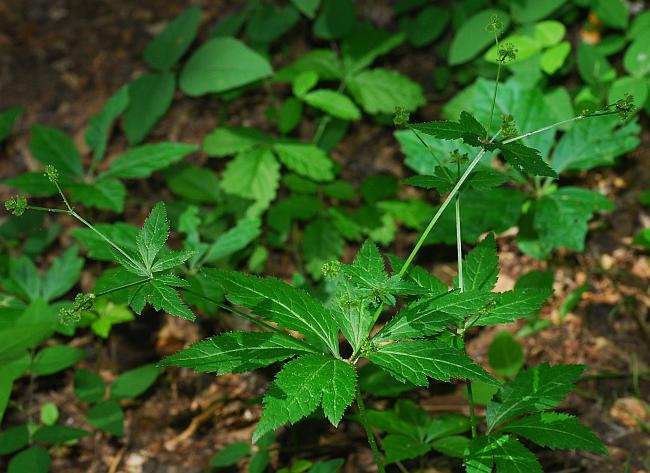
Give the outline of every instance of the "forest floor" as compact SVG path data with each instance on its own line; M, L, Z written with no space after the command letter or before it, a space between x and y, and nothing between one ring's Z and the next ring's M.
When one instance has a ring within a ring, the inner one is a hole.
M616 210L593 222L585 253L560 252L547 262L524 257L516 248L513 231L497 236L502 268L498 290L510 289L519 275L534 268L555 270L555 295L543 314L553 325L523 340L527 363L585 363L591 378L583 382L562 407L591 426L610 448L610 457L582 453L540 453L547 472L622 472L629 457L631 471L641 473L644 462L650 462L650 436L631 414L650 420L633 396L637 387L645 401L650 401L650 266L648 257L631 245L631 239L650 218L639 206L639 193L650 184L650 131L645 120L641 147L623 158L615 169L598 170L579 178L579 184L601 190L616 203ZM22 104L27 109L0 164L0 178L10 177L25 169L38 168L28 152L29 128L33 123L57 127L70 134L79 148L84 151L83 134L88 120L119 87L146 69L140 53L153 33L189 3L182 0L23 0L0 0L0 109ZM273 375L272 369L251 374L216 377L179 369L168 369L148 395L126 405L126 435L118 440L99 433L55 454L52 472L192 473L205 471L212 453L235 440L248 441L260 414L259 398ZM108 380L127 369L156 360L218 330L235 328L226 318L204 318L197 324L144 312L135 322L116 327L109 341L101 346L91 336L74 339L72 344L89 350L94 367ZM281 445L272 461L286 466L292 458L347 458L343 472L374 472L363 433L354 422L344 422L338 432L317 421L307 421L278 437ZM367 122L358 122L332 155L344 166L344 178L359 181L368 174L389 173L403 178L407 172L391 129ZM178 94L170 111L156 128L150 140L174 140L200 144L204 135L217 126L218 104L211 99L193 100ZM72 391L72 372L65 376L39 378L35 403L51 400L60 406L61 417L81 426L84 414ZM152 202L170 197L161 180L136 181L130 189L124 219L139 226ZM408 393L430 412L450 411L467 412L461 386L443 391L435 382L429 389ZM426 86L436 62L431 51L423 50L407 56L393 55L391 65ZM228 124L257 125L257 117L264 117L265 98L251 94L229 106ZM433 246L422 253L418 262L450 282L457 267L451 250ZM242 2L203 1L202 32ZM488 343L500 327L475 332L468 345L469 353L480 363L486 364ZM592 286L575 309L560 321L559 306L571 291L586 282ZM293 268L286 254L275 253L266 272L288 280ZM360 3L361 11L383 27L391 23L390 9L372 8L369 1ZM425 471L444 473L459 471L459 461L433 457ZM431 104L420 111L418 119L434 119L441 100L428 91ZM406 235L398 239L390 250L405 255L415 235ZM127 147L123 136L113 140L108 154L117 155ZM68 231L63 232L50 257L72 242ZM96 222L116 219L110 212L90 214ZM94 275L92 266L81 282L90 289ZM636 389L632 374L635 369L641 375ZM192 156L195 163L205 164L205 156ZM280 54L273 60L275 67L283 64ZM300 133L311 136L308 123Z

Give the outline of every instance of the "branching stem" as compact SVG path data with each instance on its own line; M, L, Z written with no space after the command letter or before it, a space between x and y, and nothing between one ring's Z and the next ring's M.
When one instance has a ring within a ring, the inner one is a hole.
M372 428L368 420L364 401L360 390L357 386L356 400L359 411L361 422L366 432L367 438L372 451L373 456L377 465L378 471L380 473L385 473L385 468L373 433Z

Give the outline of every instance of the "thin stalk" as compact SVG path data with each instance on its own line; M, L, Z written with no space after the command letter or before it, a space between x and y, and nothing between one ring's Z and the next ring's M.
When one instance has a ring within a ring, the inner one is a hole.
M500 60L498 63L496 81L492 101L491 109L486 134L486 140L490 134L496 102L497 95L502 63ZM498 40L499 39L495 38L497 46L498 48Z
M477 437L477 424L475 412L475 406L471 381L467 379L467 390L469 406L470 421L471 429L471 434L473 439Z
M70 215L70 213L68 210L64 209L50 208L37 206L29 205L25 208L28 210L31 210L47 212L58 213L62 213Z
M357 386L356 400L359 411L362 424L366 433L369 444L378 469L378 473L385 473L385 468L371 427L368 420L365 406L360 389Z

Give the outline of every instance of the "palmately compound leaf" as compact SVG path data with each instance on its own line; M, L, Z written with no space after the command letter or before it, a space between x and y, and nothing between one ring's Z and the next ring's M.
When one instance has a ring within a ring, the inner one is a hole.
M487 237L480 242L473 250L468 253L463 262L463 275L464 287L465 291L478 290L491 291L496 284L499 272L499 262L494 234L490 233Z
M474 324L480 326L506 324L516 321L517 319L525 317L539 310L552 294L552 289L537 289L528 288L524 289L518 289L496 294L495 304L487 307L479 316Z
M253 436L254 442L268 432L286 423L294 423L312 413L318 406L322 404L324 414L334 426L338 425L347 407L351 404L355 394L356 386L356 373L352 365L341 360L328 356L309 354L300 357L286 364L279 373L264 398L264 409L262 418Z
M142 291L146 293L147 299L153 306L157 310L163 310L172 315L190 320L194 320L195 316L183 301L177 291L171 286L176 284L170 284L170 281L162 277L153 280L144 286ZM181 280L178 280L179 283L185 283Z
M277 279L271 278L261 278L232 271L204 270L205 277L215 281L223 287L227 298L231 303L245 307L260 316L285 328L298 331L319 348L326 349L332 353L338 355L338 342L337 335L338 331L334 316L317 301L304 291L293 287Z
M230 332L209 338L196 343L185 349L165 358L159 365L164 366L174 366L190 368L198 372L215 373L219 375L230 373L240 373L267 366L278 361L282 361L300 354L310 353L310 347L288 335L270 332Z
M290 169L299 174L317 181L329 181L334 178L333 167L333 163L322 149L314 145L299 143L278 143L273 147L281 162Z
M370 240L366 240L357 254L352 265L346 265L342 266L343 273L357 286L368 288L380 287L386 284L388 277L385 271L385 263L375 243Z
M546 363L533 368L520 372L514 380L503 385L494 399L488 403L486 417L489 431L500 424L521 414L543 411L557 406L574 387L586 367L582 365L563 365L551 366Z
M143 262L147 269L151 269L155 259L159 252L164 247L168 237L169 231L169 223L167 216L165 205L163 202L158 202L153 208L136 238L138 250Z
M398 380L403 382L408 381L419 386L424 386L428 385L427 376L442 381L448 381L452 378L469 379L498 385L498 381L492 377L479 366L475 364L461 351L435 341L404 341L387 344L379 347L368 355L368 359L381 367Z
M507 424L501 431L513 433L523 437L543 447L572 450L576 449L593 451L607 455L607 449L599 438L587 427L579 422L577 418L563 413L545 412L539 414L517 419Z
M356 101L361 104L365 111L370 114L392 114L396 107L402 107L407 111L414 111L426 102L420 85L405 76L394 71L383 69L370 69L362 72L352 77L347 84Z

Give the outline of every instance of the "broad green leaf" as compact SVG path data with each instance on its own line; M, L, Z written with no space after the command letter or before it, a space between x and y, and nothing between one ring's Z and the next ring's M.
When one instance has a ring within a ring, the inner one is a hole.
M513 142L506 144L500 144L501 151L505 160L513 167L520 172L533 176L544 176L553 178L557 178L557 173L543 160L538 150L526 146L518 142Z
M39 418L40 422L46 426L50 426L54 425L57 421L59 417L59 411L57 407L53 402L47 402L41 406Z
M41 295L42 289L42 283L40 274L31 259L26 256L21 256L9 260L8 274L9 278L2 281L2 286L10 292L20 297L29 301L34 301Z
M563 413L545 412L512 421L502 428L501 431L510 432L523 437L543 447L575 450L575 449L592 451L606 455L609 453L602 442L590 429L579 422L577 418Z
M397 380L376 365L372 364L366 364L358 371L359 375L359 386L362 392L368 393L377 396L394 398L399 397L402 393L416 389L416 386L410 383L403 383Z
M337 328L331 313L324 308L319 302L300 289L294 288L279 280L272 278L264 279L231 271L215 271L205 272L207 278L214 279L223 287L227 298L231 303L245 307L270 321L275 322L285 328L298 331L318 347L326 347L333 353L338 354Z
M37 442L51 444L60 444L80 439L90 435L90 432L82 429L63 426L61 425L54 425L50 426L43 426L36 431L33 437L34 442Z
M355 395L356 385L356 373L352 365L329 356L311 354L302 356L284 365L264 398L264 409L262 417L253 436L253 442L263 435L287 423L294 423L312 413L321 404L325 415L334 426L338 425L346 409L352 402Z
M277 143L273 148L282 163L294 172L317 181L329 181L334 178L333 167L333 163L322 149L314 145L298 143Z
M246 37L255 45L267 45L273 42L292 29L296 24L300 18L299 12L291 5L286 5L278 6L268 3L263 3L256 5L246 25L245 32Z
M174 97L175 85L175 76L169 72L152 72L144 74L128 84L129 102L128 106L124 112L123 119L124 130L130 145L138 144L144 140L159 120L167 111Z
M533 37L521 34L512 34L503 39L503 42L512 44L517 50L516 57L508 62L508 64L517 64L531 58L540 52L542 48L542 45L540 41ZM493 45L484 55L484 59L489 62L496 64L499 62L500 57L499 50L501 46Z
M184 10L181 14L176 17L155 37L146 45L143 55L145 60L150 67L161 70L167 70L174 66L187 50L190 46L196 36L200 18L200 7L196 6L192 6Z
M588 84L598 86L613 80L616 76L616 72L609 63L603 54L594 46L582 42L578 45L577 54L577 64L578 70L583 80Z
M564 64L571 50L571 43L565 41L546 50L544 50L540 58L540 65L543 71L548 74L551 75L558 71Z
M280 176L279 165L272 152L267 149L256 149L251 151L239 153L236 158L229 162L224 172L222 180L222 188L224 192L255 201L248 212L248 216L254 216L265 210L276 196Z
M422 229L424 222L429 220L430 216L434 213L431 205L418 198L379 202L377 207L388 212L399 223L407 228L418 230Z
M238 461L247 456L251 453L251 446L246 442L238 441L228 445L214 455L210 460L210 466L220 468L235 465Z
M126 372L122 374L112 383L110 391L110 398L118 400L137 397L144 393L150 386L154 384L160 373L160 369L154 364L148 364Z
M81 182L70 184L67 188L70 192L72 200L81 202L86 206L112 210L119 213L123 212L126 193L126 187L117 179L108 178L106 179L100 179L91 184Z
M566 2L566 0L546 0L542 2L535 0L522 0L522 1L510 3L510 7L513 18L520 23L527 23L539 20L548 16Z
M185 349L164 359L159 365L164 366L175 366L191 368L198 372L215 373L219 375L230 373L237 373L251 371L298 355L311 352L309 347L290 336L278 333L264 332L231 332L215 336L196 343Z
M495 287L499 272L499 262L494 234L490 232L473 250L468 253L463 262L463 274L464 290L469 291L477 290L490 291Z
M207 203L215 203L219 202L221 196L219 179L216 173L209 168L194 166L183 166L179 165L170 169L166 176L166 181L169 188L177 195L190 202Z
M403 341L388 344L378 347L368 355L368 359L383 368L394 377L401 381L407 381L419 386L428 386L427 376L442 381L448 381L452 378L465 378L493 384L499 383L479 366L473 363L463 352L441 343L430 341Z
M57 190L54 184L53 185L41 170L37 172L29 172L23 173L11 178L0 181L3 186L8 186L22 191L32 196L50 196L56 194Z
M105 339L108 338L113 325L128 322L134 320L134 315L128 308L126 304L116 304L105 299L100 299L95 302L93 309L93 319L90 325L93 333Z
M419 48L428 45L438 38L444 31L451 17L449 9L442 7L429 6L420 11L418 15L412 18L403 18L400 22L400 30L406 34L409 42L415 47Z
M9 463L7 473L46 473L50 470L51 459L46 448L39 446L34 446L22 451L12 458Z
M646 10L635 17L626 35L630 38L636 38L644 33L650 26L650 10Z
M358 120L361 116L360 112L356 105L345 95L334 90L326 89L318 89L302 95L301 99L311 106L319 109L337 118L344 120Z
M56 129L37 125L33 125L31 129L31 135L29 146L32 156L44 165L53 165L59 172L62 178L69 180L73 180L82 176L81 157L73 141L64 133Z
M127 251L127 253L132 253L137 251L136 238L140 230L136 227L122 222L117 222L113 224L99 223L94 226L100 232L105 235L120 247ZM90 229L84 228L77 228L72 231L72 235L87 248L88 257L102 261L112 261L113 257L111 252L111 248L107 242Z
M194 320L195 316L183 301L176 290L171 287L162 278L158 278L151 281L148 285L141 287L139 292L142 294L146 293L148 302L158 311L163 310L173 316L184 318L190 320Z
M103 380L99 374L93 371L80 369L75 371L74 378L74 392L78 399L84 402L95 403L103 399L106 391L106 386Z
M553 153L551 160L552 167L559 173L571 170L588 170L598 166L614 165L617 157L637 147L640 141L637 135L640 129L638 123L634 120L620 126L617 117L596 117L577 122L562 138Z
M395 71L378 68L364 71L352 77L346 84L355 99L368 114L393 114L396 107L402 107L408 111L414 111L426 102L421 86L407 77Z
M110 168L100 176L103 178L107 177L132 178L142 178L150 176L154 172L166 168L171 164L180 160L187 155L197 150L198 146L189 144L168 142L143 145L129 149L112 162Z
M267 216L267 222L270 227L278 233L277 238L277 243L287 242L294 220L308 220L314 218L322 209L322 205L318 198L313 196L297 195L293 195L280 201L269 210Z
M147 269L151 269L154 261L157 255L164 246L169 234L169 223L167 216L166 208L164 202L158 202L151 211L146 219L142 228L136 237L136 241L139 253Z
M111 131L114 121L124 112L130 101L128 85L119 89L104 105L98 114L92 117L89 121L85 133L85 142L93 151L93 162L96 164L102 160L105 154Z
M244 218L239 221L236 226L227 231L218 237L208 250L204 257L205 262L212 262L230 255L246 247L260 235L261 220L258 218Z
M604 196L597 192L579 188L565 187L540 199L536 202L533 220L534 230L543 247L547 251L557 248L565 247L577 251L583 251L585 238L588 230L588 223L595 211L613 210L613 204ZM521 235L520 244L527 241L525 235Z
M203 145L203 149L210 157L223 157L236 154L250 150L260 144L273 144L273 139L255 128L237 127L219 127L214 130L205 137Z
M46 301L50 301L62 296L70 290L76 283L80 276L84 261L83 258L78 257L76 244L69 248L59 257L54 260L50 268L45 275L42 281L41 294Z
M503 330L497 333L491 343L488 350L488 357L490 365L497 374L508 377L514 377L524 364L524 356L522 348L509 331Z
M75 364L86 356L86 351L65 345L54 345L43 349L38 352L34 358L31 368L31 372L35 375L40 376L49 375L63 370Z
M293 82L297 77L306 72L311 72L316 74L317 78L324 80L342 79L344 75L343 71L343 67L335 52L330 49L313 49L300 57L290 65L283 68L275 74L274 80L280 82Z
M404 41L405 37L403 33L394 34L377 29L367 22L358 26L354 32L343 40L341 50L345 69L350 73L354 73L368 67L376 58L389 52L398 46Z
M292 4L306 16L311 19L313 19L318 8L320 6L321 0L291 0Z
M319 278L322 275L321 268L323 264L334 260L339 260L343 254L345 242L340 234L333 225L323 218L319 218L306 227L302 239L302 249L309 273L315 278Z
M416 265L410 265L403 277L413 282L419 286L427 290L431 296L437 296L447 293L449 289L447 285L424 268ZM388 256L394 275L398 274L405 263L402 259L392 255Z
M303 114L303 105L301 101L294 97L289 97L282 103L278 110L277 122L279 131L283 134L291 133L301 122Z
M552 290L546 289L539 289L525 288L496 294L495 304L487 307L477 318L475 325L482 326L491 325L506 324L511 323L530 314L539 310L552 294Z
M12 107L14 108L7 109L0 112L0 143L6 139L11 133L14 125L18 117L23 113L24 109L21 107Z
M156 258L154 263L151 268L153 272L159 272L168 270L177 267L194 256L195 254L194 250L190 249L184 249L176 252L163 248Z
M450 65L456 65L465 63L477 56L481 51L494 42L494 33L487 31L486 27L489 22L490 18L494 15L498 16L503 25L504 30L508 28L509 24L509 17L505 12L495 9L487 9L478 13L464 21L462 25L455 34L450 46L448 57L448 61Z
M383 438L382 446L385 453L385 463L389 464L404 460L416 458L426 454L430 449L429 445L411 437L399 434L390 434Z
M650 30L646 29L635 38L626 51L623 60L623 65L625 70L632 75L637 77L646 76L650 73Z
M373 204L383 200L387 200L396 197L398 186L397 180L392 176L379 174L366 177L361 184L360 192L366 202L370 204Z
M208 93L219 93L257 81L272 75L273 71L269 62L263 57L238 40L230 37L223 37L210 39L196 51L185 64L180 77L180 88L189 96L199 96Z
M322 0L322 5L320 13L313 25L313 31L314 35L321 39L328 40L333 40L345 37L352 32L356 24L356 8L352 0Z
M12 393L14 377L6 373L0 373L0 422L2 419ZM0 449L4 448L7 445L4 443L0 443ZM4 440L1 436L0 440Z
M27 425L18 425L20 426L9 427L0 434L0 455L8 455L23 448L29 444L30 434Z
M343 266L342 271L353 284L357 286L363 286L371 288L385 284L388 279L385 269L385 263L383 258L374 242L370 240L366 240L355 257L352 265L347 265Z
M584 365L563 365L551 366L545 363L519 373L514 380L503 385L495 399L488 403L486 417L489 432L498 425L521 414L537 412L556 407L574 387L577 381L585 369Z
M549 47L554 46L560 43L566 34L566 28L563 23L555 20L547 20L536 23L534 27L534 34L536 39L545 47Z
M106 400L94 405L86 414L86 419L90 424L99 429L119 437L124 436L124 414L117 400Z
M623 29L627 28L630 12L626 3L622 0L595 0L592 7L599 20L603 22L606 25L614 28Z
M15 316L0 317L0 363L5 364L22 356L26 349L34 348L53 333L58 322L58 308L49 305L41 299L35 299L20 313Z
M519 442L510 436L505 435L497 438L487 437L479 437L471 441L465 454L465 467L467 473L491 473L495 464L497 473L520 473L524 472L533 473L544 473L536 456Z
M463 458L464 454L467 449L470 440L467 437L459 435L450 435L450 436L439 438L429 443L430 447L446 456L454 458Z

